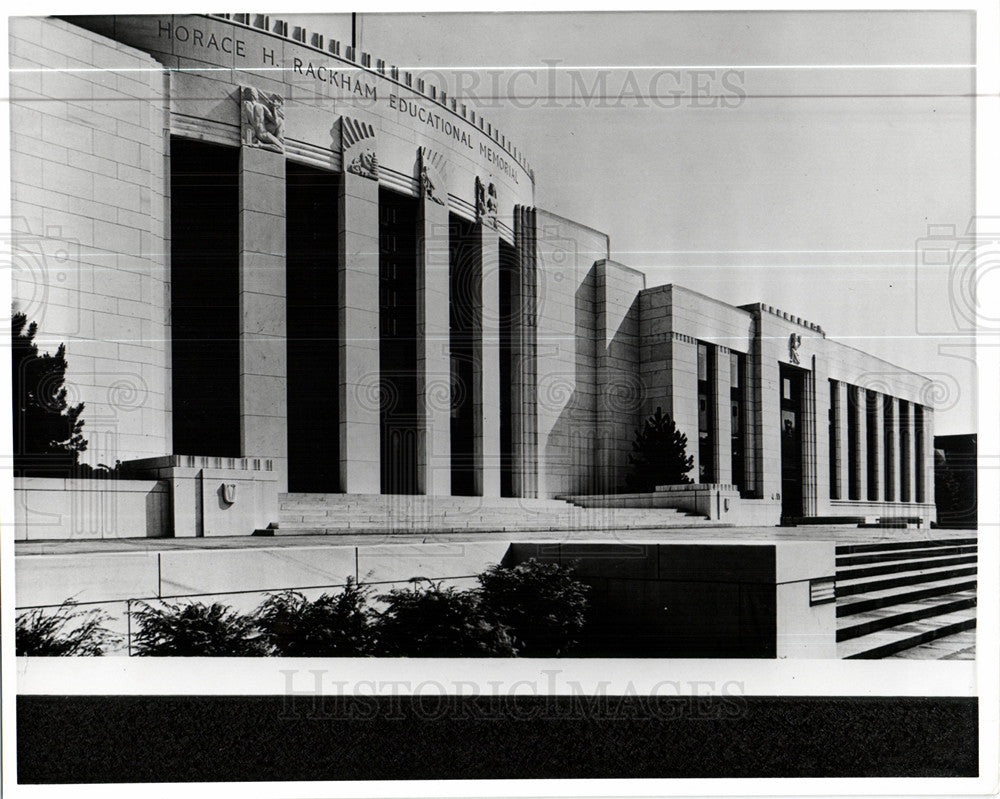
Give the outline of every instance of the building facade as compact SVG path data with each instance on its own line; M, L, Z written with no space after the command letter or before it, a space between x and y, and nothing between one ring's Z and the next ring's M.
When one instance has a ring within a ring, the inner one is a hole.
M157 478L209 469L267 473L268 491L538 498L617 493L624 485L633 434L658 406L687 434L697 485L718 487L733 521L775 524L782 518L869 517L934 521L933 417L928 379L829 339L820 326L764 304L735 307L674 285L647 287L643 274L613 260L607 235L534 206L534 173L524 151L473 109L396 67L316 34L261 15L12 18L11 23L12 194L15 246L27 256L14 272L14 304L38 324L41 347L66 342L72 399L84 402L89 461L135 461Z

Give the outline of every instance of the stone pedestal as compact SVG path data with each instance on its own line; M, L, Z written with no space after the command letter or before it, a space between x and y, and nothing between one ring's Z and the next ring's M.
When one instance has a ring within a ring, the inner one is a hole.
M339 227L338 264L339 342L339 429L341 490L346 493L380 493L380 370L379 347L379 243L378 186L377 181L346 171L342 180L338 205Z
M258 148L243 146L240 153L240 264L239 293L240 315L240 435L242 454L256 453L271 459L283 491L287 483L287 403L285 260L285 160L283 154Z

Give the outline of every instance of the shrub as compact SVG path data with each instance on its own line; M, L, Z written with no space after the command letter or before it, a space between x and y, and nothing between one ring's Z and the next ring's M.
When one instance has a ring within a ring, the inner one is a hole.
M100 656L121 642L122 638L102 626L112 618L102 610L78 611L74 602L68 600L51 613L38 609L17 616L15 623L15 648L17 656Z
M482 611L508 629L520 656L528 657L547 657L563 655L572 648L585 622L588 586L574 578L572 569L556 563L544 563L532 559L511 568L495 566L479 575Z
M376 622L377 653L384 656L435 657L469 657L514 656L516 651L505 627L482 613L478 592L460 590L427 580L426 588L417 584L425 578L414 578L412 588L396 589L378 598L388 605Z
M141 601L132 615L139 631L132 635L132 653L143 656L256 656L266 654L266 642L256 627L253 617L237 613L231 607L217 603L210 605L195 603L178 605L162 602L163 608L158 608Z
M692 483L687 474L693 467L693 457L686 456L687 436L679 431L670 416L657 407L655 413L646 420L642 429L636 433L632 446L633 453L629 455L630 472L627 478L627 486L631 491L646 492L655 490L656 486Z
M294 657L358 657L372 654L374 645L373 612L368 606L369 589L360 586L349 577L346 586L341 593L332 596L325 594L312 602L296 591L286 591L269 597L256 612L255 619L271 654Z

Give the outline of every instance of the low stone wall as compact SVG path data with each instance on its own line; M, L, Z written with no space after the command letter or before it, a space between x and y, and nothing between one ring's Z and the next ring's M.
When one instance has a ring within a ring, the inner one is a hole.
M780 521L781 511L781 501L742 498L736 486L727 484L691 484L660 486L653 492L562 496L558 498L586 508L659 508L679 510L704 516L710 520L737 526L777 525Z
M920 519L920 528L924 529L929 528L937 520L936 505L928 503L874 502L855 500L831 500L829 506L830 516L863 517L866 521L873 522L879 520L902 519Z
M69 597L113 615L117 632L126 633L130 599L221 602L245 612L257 607L268 593L293 588L313 599L323 592L336 593L349 576L384 592L420 576L464 588L476 585L475 576L493 564L513 565L531 558L574 565L577 575L591 586L591 625L585 634L584 651L603 656L835 658L834 542L602 543L511 543L508 538L440 544L399 543L292 547L259 545L230 549L183 549L150 547L149 551L90 552L67 555L19 555L15 564L17 612L33 607L58 605Z
M52 540L157 537L172 535L172 517L169 483L165 480L81 479L25 477L15 479L15 540Z

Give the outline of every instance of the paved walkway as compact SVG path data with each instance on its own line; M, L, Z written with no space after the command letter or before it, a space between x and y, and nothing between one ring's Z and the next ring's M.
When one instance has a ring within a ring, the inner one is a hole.
M206 549L240 549L313 547L321 545L340 546L428 543L456 543L469 541L550 542L590 541L647 543L692 542L834 541L839 544L906 542L978 537L975 530L863 529L852 526L818 525L797 527L699 527L658 530L511 532L482 532L438 534L334 535L296 535L189 538L153 538L16 542L15 555L29 555L168 551Z

